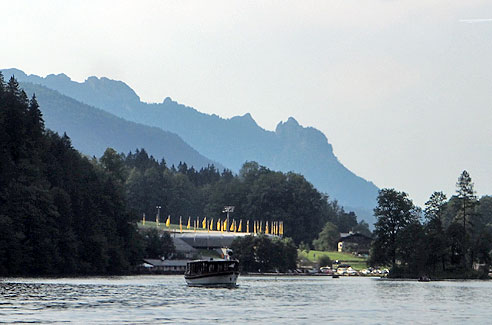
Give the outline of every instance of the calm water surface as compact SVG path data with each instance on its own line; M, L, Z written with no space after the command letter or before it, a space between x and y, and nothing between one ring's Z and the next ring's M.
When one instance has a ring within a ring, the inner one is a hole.
M492 324L492 281L447 281L422 283L414 281L389 281L372 278L344 277L333 279L329 277L240 277L238 281L239 287L235 289L213 288L188 288L182 276L131 276L129 277L45 279L9 278L0 280L0 323L28 322L51 323L165 323L263 323L319 324L330 322L341 324L394 324L398 323L417 324L460 324L466 322L477 324Z

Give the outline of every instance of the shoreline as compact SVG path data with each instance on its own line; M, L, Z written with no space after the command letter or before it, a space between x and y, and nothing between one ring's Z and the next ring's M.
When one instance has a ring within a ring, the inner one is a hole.
M69 279L106 278L120 277L143 276L183 276L185 273L173 272L162 272L160 273L140 273L128 274L106 275L63 275L51 276L47 275L41 276L4 276L0 277L0 283L12 279ZM376 275L340 275L334 278L371 278L383 281L394 281L417 282L429 282L452 281L491 281L492 278L485 279L477 278L432 278L428 281L421 281L417 278L398 278L384 277ZM240 274L241 277L263 277L267 278L276 277L329 277L333 278L333 275L325 274L313 274L273 273L264 272L266 273L248 273Z

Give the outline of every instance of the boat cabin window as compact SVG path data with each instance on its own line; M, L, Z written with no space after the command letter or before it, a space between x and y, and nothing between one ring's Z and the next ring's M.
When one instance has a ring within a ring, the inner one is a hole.
M188 263L186 273L189 274L195 274L195 275L211 273L230 272L232 271L237 272L238 270L238 263L229 261L215 261L211 262L207 261L199 262Z

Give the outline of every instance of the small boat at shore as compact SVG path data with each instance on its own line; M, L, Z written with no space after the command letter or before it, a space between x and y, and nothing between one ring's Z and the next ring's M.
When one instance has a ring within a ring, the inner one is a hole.
M184 277L188 286L207 286L230 287L235 287L237 279L239 275L239 261L235 260L221 259L211 259L207 260L197 260L188 262L186 268Z

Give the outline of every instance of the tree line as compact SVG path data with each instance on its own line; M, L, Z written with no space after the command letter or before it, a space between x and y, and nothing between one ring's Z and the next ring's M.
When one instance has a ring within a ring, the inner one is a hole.
M172 220L179 220L180 215L186 221L188 217L195 218L225 218L223 211L224 206L236 206L232 218L254 221L263 221L282 220L284 225L284 235L293 239L295 244L312 242L328 221L333 224L341 231L348 231L358 227L369 230L367 223L357 221L357 216L352 212L347 213L334 201L330 201L327 195L320 193L301 175L294 173L285 173L273 171L255 162L245 162L237 176L229 170L218 171L213 165L197 170L183 162L176 166L167 166L165 160L158 161L143 149L139 149L126 155L109 148L100 159L102 166L124 184L127 201L131 210L142 218L144 213L147 220L154 220L157 213L156 205L160 207L161 223L170 215Z
M370 263L374 265L391 265L391 275L397 277L429 276L446 277L478 277L487 275L492 259L492 196L484 196L478 200L475 194L471 177L467 171L463 171L458 180L456 193L449 200L443 192L434 192L426 203L424 210L416 207L406 193L390 189L381 190L378 197L378 204L374 212L378 219L375 225L375 238L371 250Z

